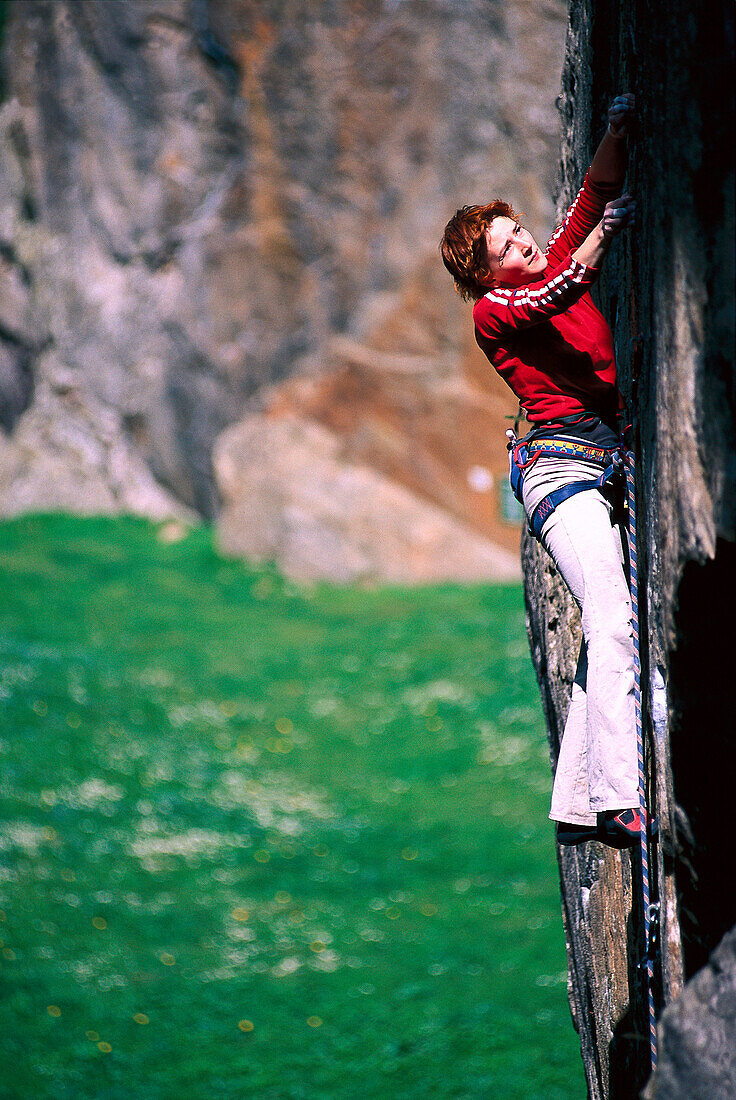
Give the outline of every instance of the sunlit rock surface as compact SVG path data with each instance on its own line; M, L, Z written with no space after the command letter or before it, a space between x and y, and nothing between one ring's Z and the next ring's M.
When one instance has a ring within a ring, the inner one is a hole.
M362 446L351 426L344 454L375 468L379 494L397 483L510 550L519 528L500 516L504 417L515 410L509 395L488 381L488 367L469 339L470 316L439 262L436 243L449 214L460 204L508 195L540 237L552 228L551 190L556 168L560 118L555 108L564 36L565 2L377 4L346 0L325 7L239 0L27 0L8 9L3 47L0 125L0 389L4 438L0 453L0 513L58 506L80 510L218 514L219 500L211 461L214 442L225 427L265 406L264 390L295 376L314 378L345 367L334 355L336 337L359 348L392 419L392 441ZM334 383L312 387L302 412L298 387L271 404L327 425ZM432 440L425 424L442 388L460 396ZM359 433L365 399L369 434L377 431L368 393L356 392L351 418ZM386 364L420 355L427 371L382 371ZM425 458L421 477L408 459L417 448ZM423 406L425 426L413 435Z

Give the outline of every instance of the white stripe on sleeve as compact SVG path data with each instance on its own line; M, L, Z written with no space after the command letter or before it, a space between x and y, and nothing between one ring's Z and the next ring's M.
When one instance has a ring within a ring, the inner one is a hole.
M487 292L485 296L488 300L496 304L515 307L548 305L563 293L570 282L578 284L583 281L588 269L586 264L573 260L571 266L538 289L515 290L511 288L495 288Z

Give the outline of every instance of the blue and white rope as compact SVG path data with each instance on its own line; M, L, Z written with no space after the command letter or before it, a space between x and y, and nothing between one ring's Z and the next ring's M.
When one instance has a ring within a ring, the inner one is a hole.
M635 464L633 451L627 450L625 455L628 510L628 535L632 623L634 647L634 683L635 715L638 761L640 813L641 817L641 867L644 940L646 947L645 965L649 1022L649 1039L652 1070L657 1066L657 1034L653 984L654 980L654 964L649 952L650 936L650 926L653 915L650 892L648 837L649 827L649 816L647 810L647 793L641 702L641 676L638 595L637 535L635 497Z

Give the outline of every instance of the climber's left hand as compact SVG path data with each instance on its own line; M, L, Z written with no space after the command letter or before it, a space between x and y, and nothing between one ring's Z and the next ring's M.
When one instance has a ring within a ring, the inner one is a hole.
M623 137L629 133L635 117L635 94L626 92L615 97L608 111L608 130L615 137Z

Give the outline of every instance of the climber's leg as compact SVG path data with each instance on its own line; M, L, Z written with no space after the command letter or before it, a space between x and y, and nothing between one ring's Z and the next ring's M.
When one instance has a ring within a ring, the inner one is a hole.
M560 746L554 779L550 815L553 820L592 826L596 825L596 815L590 808L588 781L587 737L587 705L586 692L587 660L586 647L583 641L573 684L570 705Z
M610 506L598 489L575 494L557 508L543 527L542 540L580 607L587 654L587 677L579 667L561 751L562 770L559 788L556 780L550 817L579 824L595 824L596 812L638 806L638 780L633 695L633 649L628 588L624 574L619 533L611 524ZM540 459L525 478L525 505L528 512L557 485L598 476L599 468L570 460ZM587 771L589 803L585 814L580 814L580 769ZM581 737L583 706L585 710L585 738ZM568 733L573 735L565 746Z

